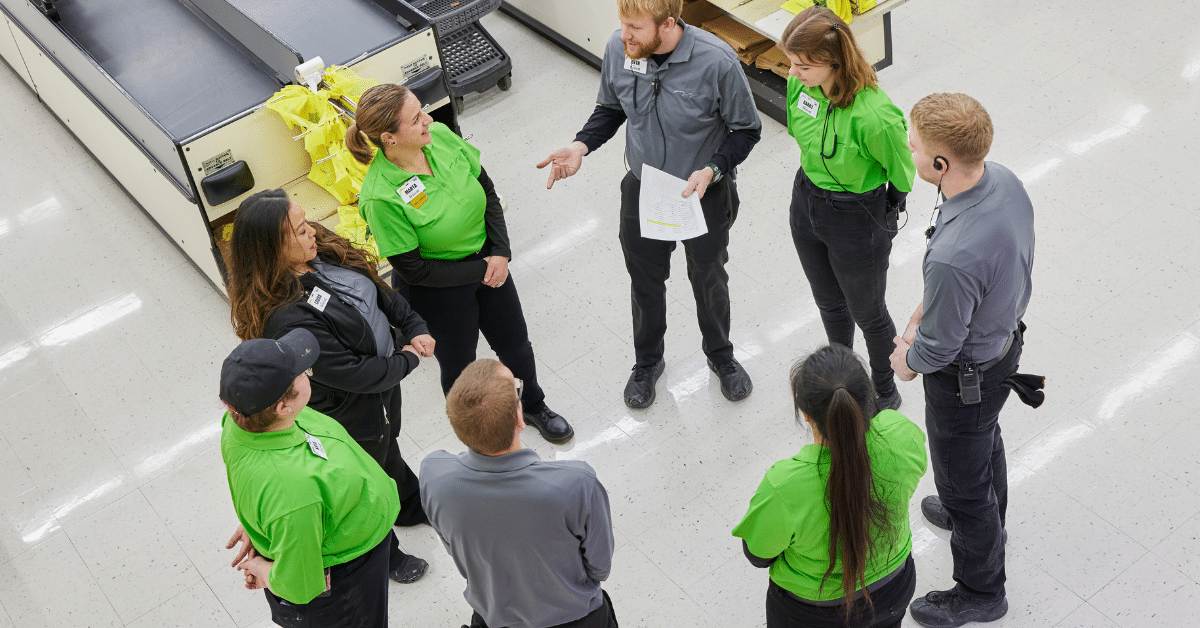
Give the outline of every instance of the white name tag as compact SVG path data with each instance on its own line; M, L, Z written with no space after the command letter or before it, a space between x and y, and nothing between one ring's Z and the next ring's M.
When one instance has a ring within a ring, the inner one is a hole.
M820 103L814 98L803 92L800 95L797 106L802 111L814 118L817 117L820 107Z
M624 64L624 68L644 75L647 73L648 65L648 59L642 59L634 60L627 57Z
M307 301L311 306L315 307L318 311L323 312L330 300L330 294L319 287L314 287L311 292Z
M404 202L409 204L416 208L420 208L428 198L425 192L425 187L422 181L415 175L404 183L397 191Z
M317 455L323 459L328 460L327 455L320 440L316 437L310 434L306 434L308 443L313 454Z

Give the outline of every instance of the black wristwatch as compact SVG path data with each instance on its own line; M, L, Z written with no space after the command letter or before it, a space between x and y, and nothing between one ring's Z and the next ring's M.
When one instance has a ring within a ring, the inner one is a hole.
M713 162L706 163L706 167L711 169L713 171L714 175L710 184L714 184L720 181L723 177L723 173L719 167Z

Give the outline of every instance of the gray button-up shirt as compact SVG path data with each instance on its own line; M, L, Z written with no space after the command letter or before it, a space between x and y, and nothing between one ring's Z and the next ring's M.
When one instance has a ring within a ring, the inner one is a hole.
M661 67L652 59L644 59L645 73L626 68L626 58L620 30L614 33L607 44L601 69L601 83L597 101L599 105L622 110L626 113L626 159L632 174L640 179L643 161L683 180L706 165L731 130L762 128L747 79L733 50L713 34L698 28L685 25L680 41Z
M985 162L985 174L976 185L942 203L934 234L929 243L924 261L924 310L916 338L907 355L908 366L919 373L931 373L962 357L981 364L997 356L1025 313L1031 294L1031 275L1034 258L1034 218L1032 204L1020 180L1008 169L993 162Z
M490 627L543 628L579 619L603 605L601 582L609 576L614 545L608 496L591 466L581 461L542 461L534 450L524 449L500 456L487 456L468 450L456 456L442 450L429 454L421 464L420 484L423 507L468 584L463 596Z

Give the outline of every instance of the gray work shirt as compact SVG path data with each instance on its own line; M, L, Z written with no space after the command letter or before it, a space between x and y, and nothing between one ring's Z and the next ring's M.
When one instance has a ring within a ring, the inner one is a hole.
M680 41L661 66L651 59L642 60L645 74L627 66L620 29L614 33L607 44L601 69L601 83L597 101L599 105L622 110L626 113L626 160L632 174L640 179L643 162L682 179L705 167L731 130L762 128L747 79L733 50L713 34L698 28L685 25Z
M420 485L422 503L431 523L468 583L463 596L490 627L545 628L579 619L603 605L601 583L610 573L614 544L608 496L592 468L583 461L542 461L534 450L523 449L500 456L486 456L469 450L455 456L441 449L428 455L421 464Z
M1008 169L993 162L986 162L984 176L972 188L951 198L941 205L938 219L924 259L924 309L916 339L907 355L908 366L919 373L932 373L962 357L983 364L998 356L1010 334L1015 331L1026 310L1031 294L1031 275L1034 259L1034 218L1032 204L1020 180Z
M351 269L332 264L323 263L318 259L314 259L309 262L324 282L340 295L348 303L354 307L363 315L375 338L378 356L384 357L391 356L395 350L391 324L386 315L379 307L379 287L368 277Z

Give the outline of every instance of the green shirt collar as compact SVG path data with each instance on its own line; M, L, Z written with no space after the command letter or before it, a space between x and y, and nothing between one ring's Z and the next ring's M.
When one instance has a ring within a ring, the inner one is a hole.
M222 421L223 428L229 432L234 442L251 449L260 450L284 449L296 446L306 442L306 437L303 431L295 424L286 430L261 433L254 433L246 431L236 424L229 412L225 412Z
M398 185L418 175L414 173L404 170L387 159L382 149L378 149L372 161L371 167L379 169L383 178L391 184ZM422 147L422 151L429 162L431 171L434 169L435 165L431 143Z

